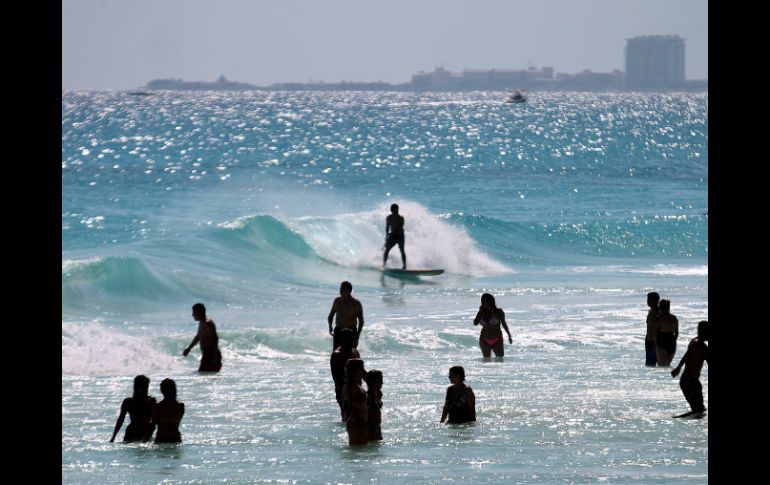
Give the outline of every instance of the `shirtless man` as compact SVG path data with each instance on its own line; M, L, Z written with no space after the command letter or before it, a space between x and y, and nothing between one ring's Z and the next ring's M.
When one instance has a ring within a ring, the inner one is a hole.
M659 307L660 295L656 292L651 292L647 294L647 304L650 309L647 316L646 321L645 350L646 360L644 365L653 367L657 365L657 347L656 340L658 319L660 315Z
M201 303L196 303L192 308L192 315L195 320L199 322L197 334L187 348L183 351L183 355L187 356L192 348L199 342L202 354L200 365L198 370L202 372L219 372L221 368L221 354L218 345L218 337L213 320L207 319L205 306Z
M405 239L404 232L404 217L398 214L399 207L395 203L391 205L391 214L386 217L386 231L385 251L383 257L383 266L385 268L389 252L397 243L398 245L402 259L402 269L406 270L406 258L404 250L404 243Z
M362 329L364 325L363 309L361 303L356 299L351 296L352 288L352 284L347 281L343 281L340 286L340 297L335 298L330 312L328 316L329 333L333 336L333 350L341 345L339 333L343 328L351 328L356 333L354 341L353 347L357 347ZM336 325L332 331L332 323L336 313Z
M671 372L672 377L676 377L684 364L684 371L680 379L680 386L686 399L690 405L692 411L677 417L683 417L694 414L699 414L705 411L702 392L702 386L699 379L701 370L704 362L708 363L709 355L709 350L706 343L708 340L708 321L700 321L697 328L698 336L690 341L686 352L677 366Z

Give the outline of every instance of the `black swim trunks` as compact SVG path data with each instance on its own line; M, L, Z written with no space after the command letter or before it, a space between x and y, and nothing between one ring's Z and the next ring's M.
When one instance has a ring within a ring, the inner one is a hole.
M386 249L390 249L396 245L398 245L400 249L403 249L405 240L404 234L388 234L386 238Z

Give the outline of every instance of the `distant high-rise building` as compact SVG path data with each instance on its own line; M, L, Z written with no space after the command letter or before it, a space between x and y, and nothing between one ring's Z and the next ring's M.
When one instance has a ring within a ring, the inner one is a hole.
M626 51L626 62L625 85L627 89L641 89L674 88L685 86L685 40L677 35L651 35L649 36L638 36L627 40Z

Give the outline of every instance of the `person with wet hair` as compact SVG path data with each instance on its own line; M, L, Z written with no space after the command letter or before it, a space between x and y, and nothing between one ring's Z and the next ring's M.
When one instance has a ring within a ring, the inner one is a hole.
M343 392L349 411L349 415L346 425L350 445L359 445L368 443L368 429L367 425L368 413L366 398L366 392L361 385L366 373L362 359L353 358L348 360L345 367L346 381Z
M509 329L505 320L505 314L503 310L497 307L493 295L484 292L481 297L481 305L473 322L475 326L481 324L481 331L479 339L479 344L484 358L491 357L491 352L494 351L496 357L504 357L504 344L501 326L508 335L509 344L512 344L512 338Z
M465 385L465 372L463 366L455 366L450 368L449 373L449 379L452 384L447 389L444 405L440 422L449 424L452 423L456 424L468 422L476 421L475 402L475 396L471 387Z
M134 379L132 397L125 398L122 403L119 416L116 422L113 434L109 442L114 442L115 438L122 426L124 422L126 414L130 416L130 422L126 428L123 441L128 442L139 441L143 439L150 426L152 409L156 402L155 398L148 395L150 379L143 375L137 375Z
M185 411L184 403L178 402L176 384L174 380L167 378L162 381L160 385L160 389L164 399L157 403L153 408L150 428L144 439L144 443L148 441L157 426L157 431L154 443L178 443L182 441L179 426Z

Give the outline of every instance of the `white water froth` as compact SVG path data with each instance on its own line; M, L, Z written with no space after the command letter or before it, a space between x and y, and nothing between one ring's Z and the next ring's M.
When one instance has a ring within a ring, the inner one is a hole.
M692 266L672 265L659 264L646 268L619 266L577 266L570 269L576 273L590 273L611 272L651 274L665 276L708 276L708 265L702 265Z
M695 266L691 267L687 266L669 265L656 265L647 270L640 269L632 270L635 272L648 274L663 275L686 276L708 276L708 265Z
M154 374L160 371L183 371L187 368L183 363L155 348L148 339L133 337L111 329L97 321L85 323L62 323L62 374L75 375L97 375L104 376L121 375Z
M61 270L63 274L67 274L76 269L87 266L97 263L101 262L104 258L97 257L88 258L77 260L62 260Z
M478 249L472 238L461 228L445 222L418 203L400 201L399 214L405 217L405 249L408 269L443 269L449 273L479 276L509 273L514 272ZM317 254L342 266L380 268L385 237L385 220L390 211L390 204L385 204L373 211L344 214L329 218L305 217L283 221L293 230L302 236ZM401 254L396 245L389 253L388 267L401 267Z

